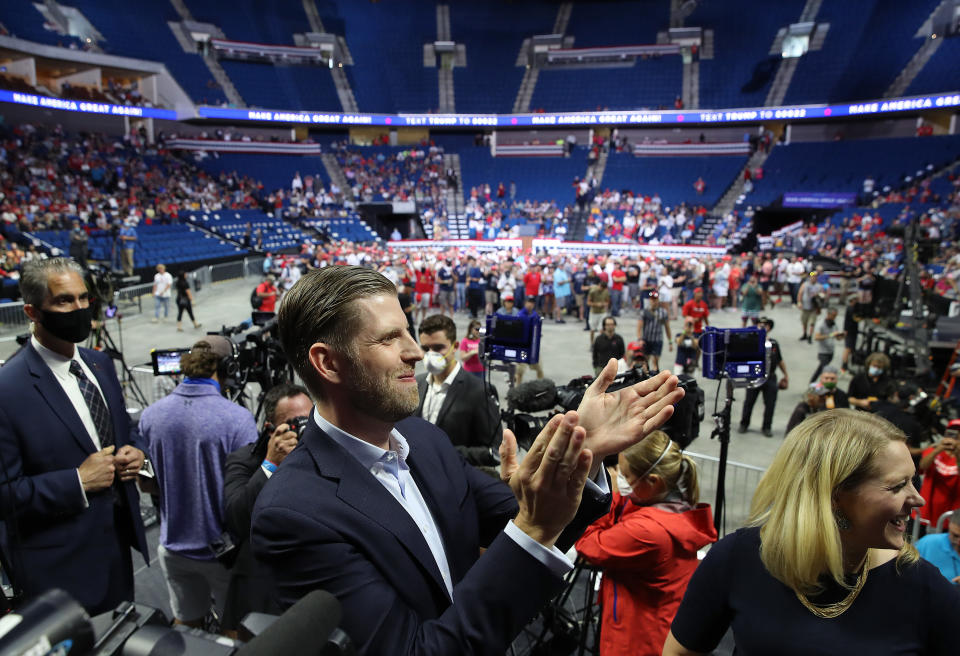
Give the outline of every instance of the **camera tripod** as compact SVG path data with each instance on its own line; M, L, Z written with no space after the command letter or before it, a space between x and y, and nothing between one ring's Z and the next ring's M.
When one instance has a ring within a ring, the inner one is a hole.
M115 360L119 362L121 371L120 377L121 389L144 408L149 404L145 396L125 360L122 348L122 318L118 313L116 317L120 342L119 348L107 328L107 318L100 318L98 327L94 329L88 341L88 347L101 350Z

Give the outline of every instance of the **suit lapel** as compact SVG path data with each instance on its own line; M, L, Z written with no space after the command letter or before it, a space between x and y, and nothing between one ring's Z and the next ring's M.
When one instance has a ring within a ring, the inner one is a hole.
M465 372L462 368L452 382L445 396L437 417L436 425L440 424L451 407L456 400L458 395L462 392L463 386L463 381L462 376Z
M89 454L95 452L95 445L84 426L81 419L60 383L32 345L28 345L26 352L22 355L27 358L27 364L36 390L48 405L54 414L61 420L82 449Z
M338 498L392 534L400 544L431 577L446 596L446 589L435 560L420 530L408 513L385 487L351 455L311 422L301 439L313 456L322 476L339 481L337 493ZM421 492L427 501L426 491L421 487ZM431 511L437 506L428 501Z

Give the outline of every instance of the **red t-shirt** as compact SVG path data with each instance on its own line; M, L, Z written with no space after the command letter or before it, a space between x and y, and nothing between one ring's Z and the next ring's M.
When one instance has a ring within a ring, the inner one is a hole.
M261 302L260 311L265 312L275 312L276 300L276 294L277 290L274 286L267 282L263 282L258 286L256 290L258 294L270 294L269 296L261 297Z
M626 281L626 275L624 271L620 268L616 268L612 273L612 281L611 290L622 290Z
M944 512L955 510L960 506L960 476L956 459L947 453L941 452L935 457L933 462L924 474L921 489L921 495L927 503L920 510L921 517L927 519L934 524ZM932 452L935 447L931 446L923 452L924 456Z
M685 303L682 309L682 313L685 317L689 316L694 318L694 332L698 333L702 332L703 326L703 319L709 316L709 311L708 307L704 301L698 301L691 299Z
M541 274L530 271L526 273L524 277L524 288L526 296L538 296L541 282Z
M424 272L417 270L416 275L415 292L419 294L423 293L432 294L434 285L434 277L431 271L428 270Z

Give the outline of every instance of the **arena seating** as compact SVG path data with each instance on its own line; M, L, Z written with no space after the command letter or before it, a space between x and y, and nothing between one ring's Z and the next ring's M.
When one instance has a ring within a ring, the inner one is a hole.
M925 94L946 91L957 91L960 87L960 67L958 63L960 59L960 37L954 37L945 40L906 90L908 94Z
M488 148L476 147L460 152L463 189L465 196L469 196L469 189L488 183L494 191L501 181L508 187L511 181L516 183L518 199L526 199L547 201L554 200L563 205L574 201L573 180L586 174L587 166L587 148L577 147L569 158L554 158L492 157Z
M207 158L200 164L203 169L215 174L236 171L261 182L266 194L280 189L289 190L295 173L300 171L301 177L311 175L319 179L324 187L329 187L329 180L320 156L279 155L224 153L215 158Z
M248 62L221 60L221 64L247 105L253 107L276 109L317 110L338 111L342 109L329 70L321 66L301 65L282 66L266 62Z
M759 106L764 104L773 76L757 90L745 92L741 88L752 79L756 68L770 59L769 51L779 28L797 21L805 4L804 0L782 0L778 2L758 4L749 0L728 0L721 2L715 0L698 3L696 9L685 21L685 25L713 29L715 58L711 60L700 60L700 106L704 108L726 108Z
M353 214L348 216L335 217L327 219L306 219L303 224L329 236L336 240L344 239L355 242L365 242L378 241L380 238L368 224L357 215Z
M217 104L227 102L222 90L216 85L207 85L213 78L199 55L184 52L168 26L167 21L179 21L179 17L171 4L152 0L136 3L136 20L130 20L131 5L124 0L73 0L71 4L81 10L106 40L98 44L108 53L163 62L173 76L196 103Z
M141 224L136 229L138 240L134 255L134 266L138 269L151 267L160 262L174 264L247 254L247 250L204 233L191 226L183 224L165 225L149 225ZM111 262L113 239L109 232L94 229L89 240L90 259ZM69 231L40 230L28 234L59 249L65 253L69 251ZM115 261L119 263L119 251L117 251Z
M639 157L625 153L611 153L608 159L606 170L601 187L621 190L628 189L647 195L658 193L661 197L664 206L675 206L685 201L688 205L702 205L712 207L731 184L746 162L747 156L658 157ZM703 177L706 187L702 195L696 194L693 186L698 177Z
M454 68L454 77L456 108L460 112L503 113L511 112L525 69L515 65L524 39L539 34L551 33L557 12L556 4L541 2L511 2L507 0L488 0L482 2L450 4L451 35L455 42L466 44L466 68ZM488 25L491 16L503 16L506 20L498 21L494 38Z
M541 70L531 103L532 107L548 109L552 111L579 111L605 109L654 109L672 107L676 97L682 94L682 62L680 56L670 55L637 60L630 68L548 69Z
M34 8L33 3L22 2L15 10L0 13L3 23L12 36L23 39L49 45L81 48L84 44L76 37L59 34L44 27L45 20L42 14Z
M251 238L255 244L258 230L262 233L262 250L275 251L297 248L305 241L314 241L314 238L301 230L281 220L268 215L260 210L226 210L218 212L188 212L189 221L234 241L242 243L249 223L252 231Z
M345 36L355 65L344 66L361 111L398 112L421 112L437 108L439 103L436 69L423 68L423 43L436 41L436 15L433 4L423 5L416 12L405 2L384 2L373 5L353 0L322 0L317 2L317 8L326 31Z
M670 14L670 2L642 2L626 3L613 0L595 0L588 2L574 2L567 33L575 36L574 48L610 46L652 44L656 43L658 31L664 31L669 28Z
M862 30L861 37L856 43L849 42L836 28L841 26L832 22L826 45L844 44L845 53L834 61L828 61L818 53L808 53L799 65L787 97L788 101L811 102L839 102L852 100L881 98L887 89L923 42L923 38L915 38L916 31L938 4L940 0L917 0L909 3L877 2ZM818 20L829 20L820 17L840 12L858 13L861 24L864 17L859 5L842 2L824 2ZM832 88L818 87L815 81L821 66L843 67L843 73ZM801 95L797 90L801 85L809 88L807 95Z
M273 3L268 6L258 0L185 0L185 4L197 21L210 23L222 28L227 39L257 43L295 45L293 34L311 32L302 2L285 2Z
M755 182L755 189L747 198L747 204L766 205L776 201L785 191L861 192L863 180L869 175L873 177L878 189L886 185L897 187L903 182L905 176L912 176L929 164L939 167L955 159L960 151L960 135L953 136L804 143L775 146L764 167L763 179Z

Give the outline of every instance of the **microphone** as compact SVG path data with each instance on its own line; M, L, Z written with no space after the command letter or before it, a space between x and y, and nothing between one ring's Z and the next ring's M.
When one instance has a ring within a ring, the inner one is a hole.
M57 652L58 648L71 653L86 654L94 647L94 633L89 617L83 607L62 590L52 589L37 597L22 608L0 618L0 653L14 655L44 654Z
M279 654L322 655L331 636L336 630L341 618L341 609L339 601L329 592L322 590L313 590L292 606L263 632L247 643L236 652L237 656L272 656Z

